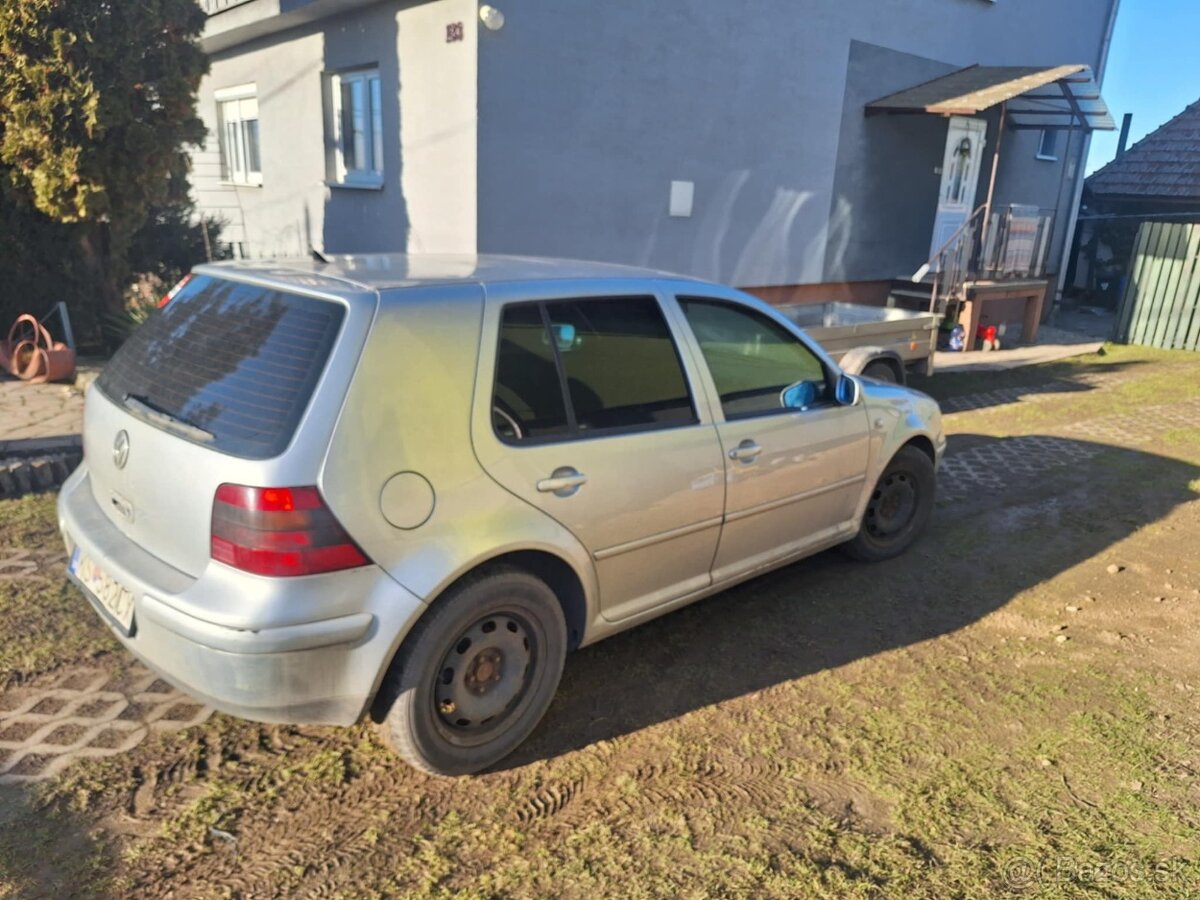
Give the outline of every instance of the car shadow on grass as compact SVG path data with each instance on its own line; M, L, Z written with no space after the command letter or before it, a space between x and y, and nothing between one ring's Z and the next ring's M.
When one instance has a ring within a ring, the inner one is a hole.
M909 386L926 393L938 400L944 413L966 412L1019 402L1030 397L1086 393L1133 376L1146 361L1141 360L1081 362L1078 358L1059 362L999 371L959 372L936 373L929 377L913 376L908 380Z
M506 769L557 756L662 723L720 702L960 631L1009 603L1017 595L1097 556L1146 525L1159 520L1200 492L1200 467L1169 457L1053 436L997 438L965 434L952 438L948 457L971 451L989 476L1001 472L1001 479L983 478L937 510L928 533L904 556L875 566L851 562L834 550L760 577L570 655L559 692L536 734L498 767Z

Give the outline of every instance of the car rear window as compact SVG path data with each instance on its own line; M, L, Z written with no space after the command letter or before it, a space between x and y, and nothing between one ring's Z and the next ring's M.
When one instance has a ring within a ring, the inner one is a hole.
M239 457L262 460L280 454L289 443L329 357L346 311L340 304L253 285L205 276L193 277L166 307L156 312L126 341L97 380L97 385L113 402L149 409L180 422L184 437ZM209 436L189 437L189 430L207 432Z

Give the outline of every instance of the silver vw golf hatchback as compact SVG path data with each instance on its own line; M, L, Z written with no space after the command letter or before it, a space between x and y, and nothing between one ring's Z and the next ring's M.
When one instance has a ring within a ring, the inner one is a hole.
M552 700L567 653L771 569L841 543L857 558L879 561L904 551L927 525L944 441L938 405L920 392L848 376L784 317L750 296L715 284L617 266L518 258L366 256L315 262L199 266L165 306L126 342L87 395L83 462L59 495L59 513L73 580L127 648L163 677L217 709L260 721L350 724L369 714L401 757L427 772L462 775L495 764L530 734Z

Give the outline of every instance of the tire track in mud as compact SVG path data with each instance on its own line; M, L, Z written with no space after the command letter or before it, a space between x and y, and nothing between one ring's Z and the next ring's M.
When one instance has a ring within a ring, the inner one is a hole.
M516 817L519 824L527 826L541 820L551 818L561 813L573 799L583 791L587 780L581 777L559 785L551 785L539 791L518 810Z
M395 871L397 856L418 853L432 829L454 811L467 827L487 826L493 820L477 800L480 787L474 780L429 778L382 757L340 782L313 783L312 777L283 776L290 754L254 751L252 739L225 750L236 758L197 772L193 785L220 779L234 788L276 798L266 805L232 801L216 826L232 835L234 842L210 835L183 845L164 843L140 856L128 874L131 887L140 896L184 895L219 884L234 897L300 893L306 896L332 896L345 889L376 881ZM713 837L756 830L762 839L787 849L800 845L809 821L748 826L745 817L774 808L785 795L803 802L813 793L804 779L788 774L786 761L709 753L693 760L638 762L635 748L625 748L630 764L607 766L598 774L583 774L527 787L506 815L507 824L538 840L558 840L578 827L599 822L615 826L657 817L667 810L696 819L696 833ZM324 751L349 750L345 737L335 730L323 735L320 731L294 739L294 758L303 759ZM519 796L528 773L517 769L485 776L484 788L492 797ZM175 761L163 767L167 772L195 771L194 762ZM164 806L178 807L194 798L175 795L163 799ZM161 776L155 792L168 795L173 778ZM841 804L866 807L866 798ZM156 818L171 810L158 808Z
M423 831L459 805L453 799L465 789L458 781L425 777L389 757L379 747L360 770L352 732L336 729L262 726L233 735L201 735L201 747L179 748L180 757L165 764L146 781L154 784L154 805L142 811L156 820L178 816L185 805L207 795L216 830L191 834L184 843L155 842L127 873L138 896L166 896L202 892L217 884L234 897L271 896L296 891L308 896L335 894L342 888L361 884L364 870L382 874L393 870L398 853L410 853ZM323 759L332 765L317 772L310 763Z
M599 822L620 830L631 822L644 822L667 813L684 817L693 841L720 843L737 834L786 853L807 853L811 848L813 831L832 823L873 834L886 834L893 826L890 805L864 784L836 773L802 775L789 771L788 761L746 756L737 747L727 747L690 762L658 761L610 768L597 778L583 776L547 785L536 791L517 812L514 820L530 834L544 840L560 840L578 828Z
M788 775L782 762L759 758L707 756L691 764L672 761L612 767L597 779L584 776L543 787L518 808L514 818L522 826L554 830L569 830L585 822L606 821L611 822L633 817L641 818L669 808L691 811L702 806L712 812L718 824L728 823L731 810L776 802L785 783L800 784Z

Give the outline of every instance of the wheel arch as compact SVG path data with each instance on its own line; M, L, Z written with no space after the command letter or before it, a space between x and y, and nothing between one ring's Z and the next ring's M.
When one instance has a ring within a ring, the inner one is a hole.
M403 635L398 637L386 664L380 672L368 706L370 717L377 722L382 721L394 697L389 689L390 675L402 659L406 641L417 621L428 615L431 608L452 589L466 581L485 576L488 571L510 567L522 570L546 583L559 601L567 627L567 652L578 648L585 638L590 617L587 587L576 568L561 555L540 548L505 549L492 556L478 560L448 580L427 598L425 610L409 624Z
M913 447L920 450L929 458L930 462L936 465L937 460L935 448L933 442L926 436L921 433L912 437L896 450L897 453L906 447Z
M860 375L873 363L880 362L890 367L896 377L896 383L902 385L906 383L906 373L903 360L897 352L877 346L856 347L843 356L839 363L842 370L848 374Z

